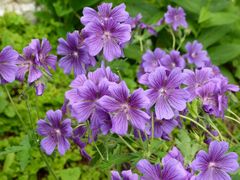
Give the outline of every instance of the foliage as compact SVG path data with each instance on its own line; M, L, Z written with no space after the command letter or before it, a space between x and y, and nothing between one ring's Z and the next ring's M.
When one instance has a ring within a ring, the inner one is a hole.
M239 82L240 76L240 3L236 1L220 0L196 0L192 1L186 0L126 0L122 1L118 0L107 1L115 5L125 1L128 11L132 17L141 11L144 22L150 24L156 23L163 15L168 4L183 7L186 11L189 24L188 37L183 44L194 39L198 39L203 44L205 49L208 50L213 63L220 66L222 72L229 78L231 82ZM87 151L94 157L90 164L80 156L79 152L75 147L68 151L64 157L60 157L57 153L48 158L50 164L58 176L62 179L104 179L109 178L109 170L113 168L117 170L125 169L129 168L130 164L134 165L143 157L149 158L154 160L160 159L164 156L171 146L175 145L182 151L184 156L187 157L186 163L191 162L196 152L200 149L207 148L203 143L203 134L199 135L192 130L180 130L176 129L172 135L173 142L151 140L150 144L139 141L133 142L126 137L126 141L134 147L138 149L137 153L131 153L125 144L115 135L111 136L107 141L111 146L106 152L106 139L100 136L97 145L106 159L102 161L94 146L87 147ZM81 29L82 27L79 21L83 7L89 6L94 7L102 1L98 0L77 1L75 0L37 0L38 5L42 7L40 11L36 12L37 22L33 23L29 22L23 17L10 12L0 18L0 49L7 45L11 45L19 52L34 38L41 38L46 37L50 42L53 47L53 52L56 53L57 39L60 37L65 37L67 32L71 32L75 29ZM42 159L40 152L30 137L21 131L23 128L19 122L18 117L4 89L0 86L0 123L1 127L0 134L0 179L53 179L52 175L47 171L46 165ZM66 76L59 67L53 75L52 79L47 85L47 89L43 96L36 98L33 90L25 85L15 82L7 86L20 114L25 122L29 123L29 116L25 103L22 99L21 95L27 88L29 103L30 101L32 115L35 124L39 117L44 118L46 111L50 109L57 109L62 106L64 99L64 95L74 75ZM171 45L172 37L165 29L157 28L157 36L150 36L147 32L134 35L133 45L126 47L125 52L126 58L113 62L109 64L113 71L121 75L128 85L131 90L135 89L138 85L135 78L142 54L145 50L160 47L165 50ZM221 122L216 126L228 137L232 144L236 138L240 142L240 129L231 121ZM196 118L199 116L199 102L195 101L189 107L191 117ZM239 94L236 96L232 94L229 106L232 111L239 112L240 109L233 104L239 103ZM231 150L236 152L240 152L240 145L236 144ZM177 37L177 44L182 43L181 40L183 34L179 33ZM239 179L240 173L239 171L232 179ZM190 122L186 121L185 129L189 126ZM143 50L141 51L140 41L143 42ZM229 131L232 136L234 137L229 137ZM180 50L184 51L184 47Z

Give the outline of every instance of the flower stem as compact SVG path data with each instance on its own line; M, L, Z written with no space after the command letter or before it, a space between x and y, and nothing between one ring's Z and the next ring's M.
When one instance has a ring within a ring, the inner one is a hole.
M210 135L213 139L218 140L215 136L213 136L211 132L209 132L206 128L196 121L188 117L181 115L179 115L180 117L188 120L194 123L204 130L204 131Z
M4 86L3 86L7 94L10 101L13 106L16 113L23 126L25 130L27 130L26 125L18 111L16 106L7 88L5 84Z
M94 146L98 152L102 160L106 160L105 159L103 155L94 141L93 142Z
M152 129L151 133L152 131L152 134L151 138L153 141L154 137L154 115L152 111L151 117Z
M240 122L236 119L229 116L226 116L224 117L230 120L234 121L240 125Z
M38 149L40 153L42 158L47 166L48 169L54 178L56 180L58 179L55 173L51 167L48 161L46 156L40 149L39 147Z
M171 27L169 31L172 37L172 42L173 40L172 44L172 48L174 51L175 48L176 40L173 30L172 31Z
M122 136L118 135L119 137L129 148L130 149L135 153L137 152L136 149L133 148Z
M232 114L239 120L240 120L240 117L232 111L229 109L227 109L228 112Z

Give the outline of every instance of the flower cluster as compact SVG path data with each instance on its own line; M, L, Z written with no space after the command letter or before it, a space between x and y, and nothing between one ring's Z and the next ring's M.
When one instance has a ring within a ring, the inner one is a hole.
M45 88L44 79L45 78L51 75L49 67L54 70L56 69L57 56L49 54L51 50L51 46L48 40L44 38L40 43L40 39L33 39L29 45L23 49L23 55L20 55L17 62L18 66L18 69L16 75L16 79L20 81L24 81L26 73L28 73L28 76L27 81L29 85L35 84L34 85L36 88L36 94L38 95L42 95L44 91Z
M111 61L116 58L122 57L123 55L122 49L125 45L131 38L131 26L124 22L129 18L129 14L125 10L126 7L124 3L121 4L112 9L112 3L104 3L98 6L98 13L93 9L88 7L84 8L83 12L83 16L81 19L81 21L85 26L83 30L87 33L88 37L85 39L85 43L89 50L89 54L92 56L96 56L103 50L104 57L107 61Z
M209 154L202 150L197 153L195 160L191 164L186 167L184 165L184 158L179 150L175 147L170 151L168 153L165 157L162 158L162 168L160 164L151 164L147 159L143 159L138 162L136 166L137 168L143 175L140 179L147 180L151 179L154 180L184 180L191 179L202 180L227 179L231 179L228 173L232 173L239 169L239 165L237 161L238 157L236 153L232 152L225 154L228 150L228 143L221 141L223 142L212 141L209 146ZM133 180L138 179L137 174L133 174L130 170L121 172L124 178L127 171L127 176L129 180ZM112 179L116 180L120 179L118 172L112 170ZM196 175L195 174L198 170L200 173Z

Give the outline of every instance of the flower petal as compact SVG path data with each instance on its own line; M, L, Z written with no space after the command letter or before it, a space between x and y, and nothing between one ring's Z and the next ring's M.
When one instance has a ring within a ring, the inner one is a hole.
M155 108L156 115L157 119L170 119L174 117L174 113L168 102L165 98L164 96L160 96L156 103Z
M52 137L48 136L41 140L41 145L42 149L47 153L45 154L51 155L55 148L57 144Z
M128 122L126 114L124 112L121 112L117 113L114 117L113 115L112 122L112 132L116 133L120 135L124 135L127 134L128 126Z

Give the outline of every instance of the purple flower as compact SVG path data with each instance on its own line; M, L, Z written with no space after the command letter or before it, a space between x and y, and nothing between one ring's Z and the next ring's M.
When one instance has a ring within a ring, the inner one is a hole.
M129 17L125 22L126 24L130 24L132 29L135 29L140 23L140 19L141 21L142 17L141 13L139 13L135 16L137 17Z
M146 108L149 102L142 89L138 89L133 92L132 95L129 95L129 90L126 85L124 81L123 81L119 84L111 85L109 88L110 95L104 96L98 101L102 108L103 108L109 112L112 116L112 131L116 133L121 135L125 135L127 133L128 127L128 122L129 120L133 127L144 131L146 122L150 119L149 115L145 112L140 109L145 108Z
M167 76L167 73L165 69L161 67L159 67L159 68L149 75L149 88L151 89L146 90L147 95L150 100L150 107L154 105L155 103L155 108L156 118L159 119L170 119L174 117L174 111L183 111L186 107L186 102L188 98L188 93L183 89L179 88L183 81L183 76L180 68L174 68Z
M168 11L164 14L165 22L170 25L171 25L174 31L176 31L179 29L177 28L181 26L187 29L188 25L186 21L185 14L184 10L180 7L176 8L174 8L169 5L168 7Z
M173 158L174 159L179 160L177 161L181 162L182 165L184 165L184 158L182 154L177 147L174 146L171 151L169 151L165 157L164 156L162 160L163 164L166 164L169 160Z
M69 33L68 32L66 41L62 38L58 39L59 43L57 50L58 54L63 56L65 56L61 58L59 62L59 66L64 69L64 73L69 74L72 70L73 69L75 77L79 74L85 74L88 67L91 66L95 66L96 62L95 58L89 55L87 48L83 42L84 37L80 37L84 35L80 35L78 31L74 31L73 33Z
M56 146L58 146L58 150L61 155L64 155L66 151L70 148L70 144L67 139L71 137L72 133L71 121L70 119L66 119L62 121L62 113L60 110L52 111L54 110L49 110L46 114L46 119L44 120L40 119L37 124L38 126L37 131L39 135L44 136L45 136L45 138L41 140L41 146L44 151L49 155L53 152Z
M81 126L77 127L75 130L74 128L72 139L75 144L79 147L81 155L86 158L86 159L90 161L91 159L90 155L86 152L85 147L86 147L86 143L82 142L81 138L86 134L87 130L88 129L84 126Z
M101 23L109 20L113 20L116 22L123 22L127 20L129 16L128 12L125 11L126 7L124 3L121 4L112 9L112 3L103 3L99 6L98 7L98 11L97 13L94 9L87 7L86 6L83 10L83 17L81 17L81 20L82 24L86 25L91 22L101 22Z
M165 51L161 50L160 48L156 48L153 52L149 50L147 50L147 51L142 57L142 62L141 66L143 67L144 71L148 73L153 72L156 68L161 66L161 62L162 58L166 55Z
M117 171L111 171L111 180L122 180L120 179L127 180L138 180L138 175L136 173L132 173L132 171L130 170L126 170L121 172L122 178L121 177Z
M192 43L188 42L185 47L187 51L187 54L185 56L191 64L193 63L198 67L203 67L210 64L210 59L209 59L207 51L203 50L201 49L203 49L203 45L197 41L196 40Z
M165 55L161 60L161 65L165 67L170 70L175 68L176 67L180 67L178 68L184 69L185 67L185 61L181 56L179 51L173 50L172 50L169 55Z
M157 33L155 29L154 30L154 25L149 25L142 22L139 24L140 29L146 29L151 35L155 35L156 37Z
M121 46L129 41L131 37L131 26L128 24L120 24L115 21L111 20L107 21L102 22L104 23L96 22L89 23L85 26L84 30L90 35L85 39L85 43L88 47L89 53L91 56L95 56L100 53L100 52L103 48L103 54L106 60L111 61L115 58L119 58L123 55L122 51Z
M185 180L187 176L187 172L186 171L180 162L175 159L171 158L169 161L163 164L163 166L162 170L159 164L154 165L150 164L148 160L144 159L139 161L136 166L137 166L137 168L143 175L141 178L141 180Z
M0 53L0 84L3 84L9 82L13 82L15 80L15 76L17 71L17 64L16 66L17 59L19 55L18 54L15 50L13 50L11 46L6 46Z
M29 72L28 77L28 83L30 84L39 79L43 76L44 72L44 68L49 76L50 75L49 68L50 67L55 70L56 66L55 66L57 59L57 57L53 55L49 55L50 50L51 52L51 47L48 40L45 39L44 38L40 44L40 40L36 39L33 39L29 45L23 49L23 56L19 56L17 64L18 64L18 70L16 75L16 79L23 81L26 73Z
M231 179L229 175L227 174L230 173L234 172L239 169L239 165L237 161L238 157L238 156L235 152L225 153L227 152L229 148L228 143L223 141L221 142L214 141L210 143L210 144L208 153L202 150L197 153L196 158L191 164L192 168L196 171L200 171L200 173L196 176L196 180L203 180L224 179L229 180Z
M35 84L36 94L37 96L41 96L44 92L45 88L45 84L44 83L39 81L40 82L36 82Z
M29 45L29 47L33 50L33 54L35 57L35 62L38 66L42 66L50 74L48 66L52 68L54 70L56 69L56 65L57 57L54 55L49 55L49 53L51 50L52 49L50 44L48 40L47 39L43 39L41 43L39 39L33 39Z
M189 100L193 100L197 96L196 92L198 88L200 88L210 80L213 76L212 69L207 67L205 67L199 70L200 69L197 69L195 71L195 73L192 71L188 69L185 69L184 72L184 84L188 85L186 89L190 95Z
M172 119L168 120L164 119L160 120L155 120L154 123L154 137L157 138L163 138L161 139L169 140L169 135L176 126L177 128L178 122L176 120Z
M28 46L23 49L23 56L19 56L17 64L18 64L18 70L16 75L16 79L20 80L18 81L23 81L27 72L29 72L28 76L28 80L27 80L29 84L30 84L37 80L41 78L43 74L42 73L39 69L39 68L35 60L34 52L35 51Z

